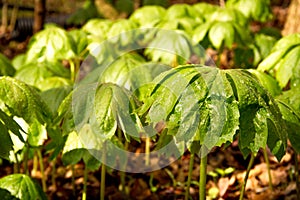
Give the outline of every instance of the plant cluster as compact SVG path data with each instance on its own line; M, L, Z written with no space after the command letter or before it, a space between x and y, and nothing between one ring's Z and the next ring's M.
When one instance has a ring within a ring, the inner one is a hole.
M257 152L268 147L278 160L284 156L288 138L296 152L300 152L299 138L300 122L299 80L300 68L300 35L296 34L281 38L274 32L262 30L258 33L252 33L249 28L250 21L259 19L266 21L270 16L269 1L256 1L247 7L248 11L243 9L248 2L243 0L227 1L225 8L203 3L193 5L177 4L166 9L159 6L146 6L137 10L127 19L115 20L91 19L82 28L66 31L54 25L47 25L44 30L31 37L27 52L16 57L11 62L4 56L0 54L0 134L1 138L0 157L14 163L16 167L15 174L0 179L0 194L8 198L33 199L45 199L46 184L43 169L42 155L49 155L49 160L55 168L56 160L60 154L65 165L73 165L82 160L85 164L83 199L86 199L86 183L89 170L97 170L101 167L101 199L104 199L106 154L114 154L109 143L127 151L132 141L146 144L145 152L150 153L150 142L155 143L155 149L161 149L171 142L180 156L187 149L191 154L191 167L195 155L199 155L201 159L199 190L200 200L205 198L206 169L207 155L213 147L231 143L238 138L240 150L246 159L251 154L250 170L252 162ZM224 50L229 49L235 52L235 66L242 66L236 68L254 68L258 65L258 69L232 69L224 70L203 65L207 60L204 49L213 48L217 50L220 56ZM29 177L28 160L32 158L35 162L33 172L39 164L42 172L42 189ZM92 149L102 149L101 159L93 155ZM155 135L151 134L161 122L165 126ZM123 176L121 188L125 189L125 180ZM24 174L18 174L23 163ZM151 159L146 156L144 161L149 164ZM128 163L125 156L121 162ZM190 184L190 172L187 188ZM74 101L81 106L74 106ZM142 132L145 138L139 137ZM186 200L189 194L187 189Z

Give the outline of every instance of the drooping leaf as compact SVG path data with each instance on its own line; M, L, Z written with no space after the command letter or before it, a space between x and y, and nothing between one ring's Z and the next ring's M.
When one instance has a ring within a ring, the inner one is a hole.
M118 44L118 47L125 47L125 46L130 44L135 40L137 31L133 31L133 30L138 28L137 23L136 25L133 21L125 19L121 19L112 24L112 25L108 32L109 39L111 43L116 44Z
M201 2L199 3L193 4L193 6L197 13L197 15L201 15L205 20L206 21L208 21L209 20L211 15L220 8L219 6L211 4L205 2Z
M37 183L33 181L30 177L24 174L13 174L4 177L0 179L0 188L7 190L13 197L24 200L31 200L33 199L38 200L46 200L47 198L45 194Z
M284 37L277 41L272 49L270 54L259 64L257 69L260 71L267 71L276 78L279 83L280 87L283 88L287 86L290 81L290 87L296 87L300 81L299 73L300 69L300 58L299 54L300 50L300 34L293 34Z
M13 76L16 70L15 69L11 63L8 58L7 58L2 54L0 52L0 76Z
M57 113L57 111L62 102L67 96L71 91L72 89L73 88L69 86L66 86L62 87L58 87L47 90L42 93L41 94L42 99L46 102L49 108L51 109L52 113Z
M162 20L164 16L166 11L163 7L159 6L144 6L134 11L134 12L130 17L130 19L140 26L140 27L147 28L153 27Z
M269 93L259 84L257 79L245 70L224 70L196 65L187 65L178 67L165 72L156 78L153 83L155 86L149 94L148 99L140 109L141 114L147 113L147 122L156 124L161 121L166 121L168 130L168 134L173 135L179 144L182 140L191 152L199 152L199 147L206 151L215 146L219 146L227 142L232 142L235 135L239 134L239 144L242 152L245 157L251 152L255 153L260 149L268 145L275 156L279 159L284 155L284 150L286 146L286 128L278 107L276 103Z
M251 74L255 75L263 86L263 87L267 89L273 97L277 96L282 92L280 88L278 83L274 78L267 74L256 70L250 69L248 70Z
M108 36L109 35L107 35L110 28L113 23L113 22L109 20L99 19L93 19L91 20L90 20L83 26L81 30L85 31L88 35L92 35L100 37L104 39Z
M284 150L286 146L287 135L285 123L283 121L278 106L273 98L251 74L243 70L229 70L227 74L229 80L231 80L231 84L234 89L236 97L239 103L240 117L240 122L239 145L244 156L247 156L251 152L257 152L260 148L264 148L267 144L274 155L280 160L284 154Z
M156 36L152 41L147 47L145 51L145 55L149 57L155 62L160 62L169 65L173 66L177 66L179 64L186 64L192 55L194 51L193 50L193 45L191 41L188 36L186 36L183 32L162 30L158 32Z
M87 33L82 30L73 30L69 31L69 33L76 45L76 47L74 51L78 56L85 50L88 44L88 42ZM83 56L85 55L80 55Z
M300 116L299 112L294 109L289 105L285 102L281 100L277 100L277 102L278 104L284 120L285 120L287 125L288 137L291 143L293 148L295 149L297 153L300 153L300 145L298 141L300 140Z
M220 49L223 45L224 46L231 48L234 41L235 36L235 32L233 27L231 23L225 22L217 22L219 23L215 23L211 28L208 35L210 40L212 44L216 49Z
M41 63L35 63L30 63L26 64L19 69L15 75L15 78L24 82L27 84L34 86L40 89L41 90L45 90L44 85L44 81L45 81L50 78L55 76L68 78L70 74L69 70L63 67L62 64L58 63L45 62Z
M50 121L52 114L50 110L46 104L39 95L36 90L22 82L10 77L0 77L0 100L1 104L6 106L9 111L12 112L12 115L24 118L26 122L30 123L36 120L36 119L42 124Z
M251 1L243 0L230 0L226 1L226 7L229 7L234 8L242 12L247 18L251 18L257 21L265 22L266 21L272 17L272 13L270 7L270 0L255 0Z
M76 51L74 42L69 34L63 29L53 25L47 25L44 30L34 35L31 39L29 44L29 48L27 52L26 63L34 62L55 61L59 60L68 59L75 57L75 51Z

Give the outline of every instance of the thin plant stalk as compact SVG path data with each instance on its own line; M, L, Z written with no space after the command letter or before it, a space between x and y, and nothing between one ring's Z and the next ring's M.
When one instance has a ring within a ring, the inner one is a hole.
M103 152L102 158L101 171L101 177L100 192L100 200L104 200L105 198L105 184L106 176L105 178L106 174L106 167L104 163L105 163L106 159L106 154L105 145L104 143Z
M42 186L42 188L45 193L47 191L46 180L44 168L43 159L42 154L40 149L37 150L37 156L38 154L40 169L42 178L41 176Z
M191 153L190 158L189 164L189 168L188 177L187 184L185 192L185 200L188 200L189 198L189 191L191 183L192 171L193 171L194 159L195 154L193 153Z
M244 181L242 185L241 192L239 199L239 200L243 200L244 198L245 189L247 181L247 180L249 176L250 171L254 162L254 159L255 157L253 153L251 153L251 157L249 162L245 176Z
M272 178L270 167L270 164L266 148L264 148L263 151L264 158L267 165L268 174L269 178L269 187L271 191L273 191Z
M199 189L199 199L201 200L205 200L206 198L206 180L207 172L206 174L207 162L207 155L206 155L201 158L200 168L200 172Z
M295 164L295 175L296 185L297 199L300 199L300 189L299 174L299 170L298 157L298 153L295 152L294 154Z
M84 171L84 183L83 187L82 200L86 200L87 196L87 184L88 174L88 170L87 166L85 166Z
M23 165L24 169L24 173L27 175L29 175L28 164L28 159L29 149L28 145L25 144L24 155L23 163L24 167Z
M14 158L15 156L16 163L14 163L14 164L13 168L14 166L13 171L14 169L14 174L19 173L20 173L20 164L17 156L15 152L14 154Z
M33 176L36 176L38 169L38 164L39 166L38 162L39 164L38 157L38 156L36 152L35 151L33 158L33 168L31 172L32 177Z
M147 137L145 143L145 163L147 167L150 163L150 137Z
M76 76L75 78L76 74L76 65L73 60L71 60L69 61L70 67L71 77L71 81L75 82Z

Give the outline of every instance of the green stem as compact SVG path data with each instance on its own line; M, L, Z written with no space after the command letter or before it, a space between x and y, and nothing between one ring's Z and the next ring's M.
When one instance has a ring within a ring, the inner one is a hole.
M106 172L106 168L104 162L105 164L106 154L105 145L103 148L102 162L101 169L101 178L100 193L100 200L104 200L105 196L105 183L106 177L105 179Z
M150 163L150 137L147 137L145 143L145 163L147 167Z
M31 172L31 175L36 176L38 169L38 164L39 166L38 162L39 164L37 152L35 152L33 158L33 168Z
M84 173L84 183L83 187L82 200L86 200L87 194L87 184L88 174L88 170L87 166L85 166Z
M268 174L269 178L269 187L271 191L273 191L272 178L270 167L270 164L266 148L264 148L263 151L264 158L267 165Z
M297 199L300 199L300 187L299 176L299 172L298 157L298 153L297 155L296 150L294 154L295 162L295 171L296 185Z
M254 159L255 157L253 153L251 153L251 156L247 169L244 180L241 190L241 194L240 195L239 200L243 200L244 198L245 189L248 177L251 169L254 162Z
M190 158L189 166L189 170L187 184L185 194L185 200L188 200L189 198L189 191L191 183L192 171L193 171L194 159L195 154L193 153L191 153Z
M27 175L29 175L28 166L28 159L29 149L28 145L25 144L24 155L23 166L24 164L24 173Z
M75 82L76 71L76 67L74 61L73 60L69 60L70 65L70 69L71 75L70 74L71 78L71 81L74 82Z
M199 189L199 199L201 200L205 200L206 198L206 177L207 173L206 175L207 161L207 155L206 155L201 158L200 172Z
M47 190L46 181L44 167L42 154L40 149L38 149L37 152L38 155L40 168L42 181L41 179L42 183L42 187L44 192L48 191Z
M20 173L20 164L17 156L15 152L14 154L14 158L15 156L16 163L14 163L14 169L13 167L14 172L15 173L13 174Z

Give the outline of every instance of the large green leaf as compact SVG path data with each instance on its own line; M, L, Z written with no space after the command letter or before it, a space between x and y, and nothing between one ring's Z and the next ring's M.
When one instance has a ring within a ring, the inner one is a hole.
M270 54L258 65L258 70L263 71L267 71L275 77L279 83L280 87L284 88L288 85L289 81L291 87L296 87L300 81L299 73L300 69L300 34L291 34L293 35L286 36L282 38L276 43L272 49Z
M206 20L204 21L208 21L209 20L211 15L220 8L219 6L211 4L204 2L199 2L201 3L197 3L193 5L193 6L197 13L197 15L202 15L200 16Z
M130 16L130 20L134 21L137 24L141 27L146 28L153 27L159 22L163 19L164 16L166 11L163 7L159 6L144 6L134 11L134 13Z
M52 114L50 110L46 104L41 98L36 90L22 82L10 77L0 77L0 98L1 106L5 106L11 113L12 115L24 118L24 120L28 123L38 120L42 124L50 121Z
M119 47L123 47L130 44L135 40L137 35L136 34L137 32L132 30L139 28L138 27L137 24L130 20L125 19L121 19L113 23L107 34L110 42L114 43L119 45Z
M260 148L264 148L267 144L279 160L284 154L284 150L286 146L286 128L278 107L276 103L270 95L258 82L258 80L245 70L220 70L216 68L212 68L194 65L187 65L178 67L163 73L154 80L154 85L156 85L149 95L148 101L140 108L140 114L147 113L147 123L156 123L163 121L167 121L168 134L173 135L178 143L184 141L189 149L194 152L202 145L206 149L210 149L214 146L219 146L227 142L232 142L235 134L239 132L239 144L242 152L245 157L251 152L257 153Z
M16 70L15 69L11 63L8 58L7 58L2 54L0 52L0 76L13 76Z
M52 77L56 76L60 77L69 78L70 73L68 69L64 68L64 67L61 63L55 62L56 63L48 62L44 62L42 63L36 62L32 63L30 63L26 64L19 68L16 74L15 73L15 78L24 82L27 84L34 86L40 89L41 90L46 90L50 85L50 80L54 81L53 80ZM46 81L49 85L44 85ZM53 81L52 84L53 86Z
M267 144L274 155L280 160L285 153L286 142L287 138L286 131L286 127L279 110L278 106L272 97L259 83L250 73L244 70L229 70L227 75L235 92L236 97L239 103L240 117L240 122L239 145L244 156L247 156L251 152L257 152L260 148L264 148Z
M139 120L134 112L136 105L134 98L130 92L124 88L111 83L103 83L98 86L80 86L75 89L73 99L73 112L76 128L78 132L85 128L89 128L92 135L97 136L98 140L103 142L112 138L117 130L117 125L123 132L128 140L131 136L137 139L139 130L138 124ZM97 147L90 146L88 147L97 149ZM90 91L85 91L87 89Z
M113 22L109 20L99 19L90 19L82 28L83 32L84 31L90 35L99 36L97 37L106 38L107 36L107 34L110 28L113 23Z
M265 22L266 21L272 17L272 13L270 7L270 0L255 0L251 1L243 0L230 0L226 1L226 7L231 7L236 9L242 12L247 18L251 18L257 21Z
M235 36L235 32L233 27L231 23L229 22L216 22L218 23L214 23L214 25L210 28L209 33L209 38L212 44L216 49L220 49L224 46L231 48L234 41Z
M76 51L74 42L69 34L63 29L53 25L47 25L46 28L32 37L29 44L29 48L27 52L26 62L28 63L37 61L40 62L48 61L52 62L58 60L70 59L75 57L75 51Z
M202 21L202 20L197 13L193 6L186 4L175 4L171 6L167 9L167 11L165 17L168 20L173 19L177 19L186 18L184 17L192 18L197 21Z
M5 189L14 197L17 198L24 200L46 200L47 198L45 194L37 183L32 180L29 176L22 174L13 174L4 177L0 179L0 188Z
M288 137L291 143L293 148L298 152L296 153L300 153L300 142L299 144L300 136L300 113L294 109L289 105L285 102L281 100L277 100L277 102L278 104L284 120L286 121L288 133Z
M192 42L191 41L187 35L182 32L176 31L172 31L160 30L155 37L149 44L145 51L145 55L151 58L152 61L156 62L160 62L169 65L173 66L177 66L179 64L186 64L192 55L194 51Z
M216 68L212 68L197 66L182 66L163 73L153 81L156 86L151 93L148 101L143 106L140 111L141 113L148 112L148 123L156 123L163 120L167 122L168 133L174 136L179 145L183 140L189 149L194 152L197 151L193 142L198 142L198 144L210 149L214 146L219 146L228 141L232 141L238 127L238 120L239 116L237 103L235 100L232 89L224 74Z

